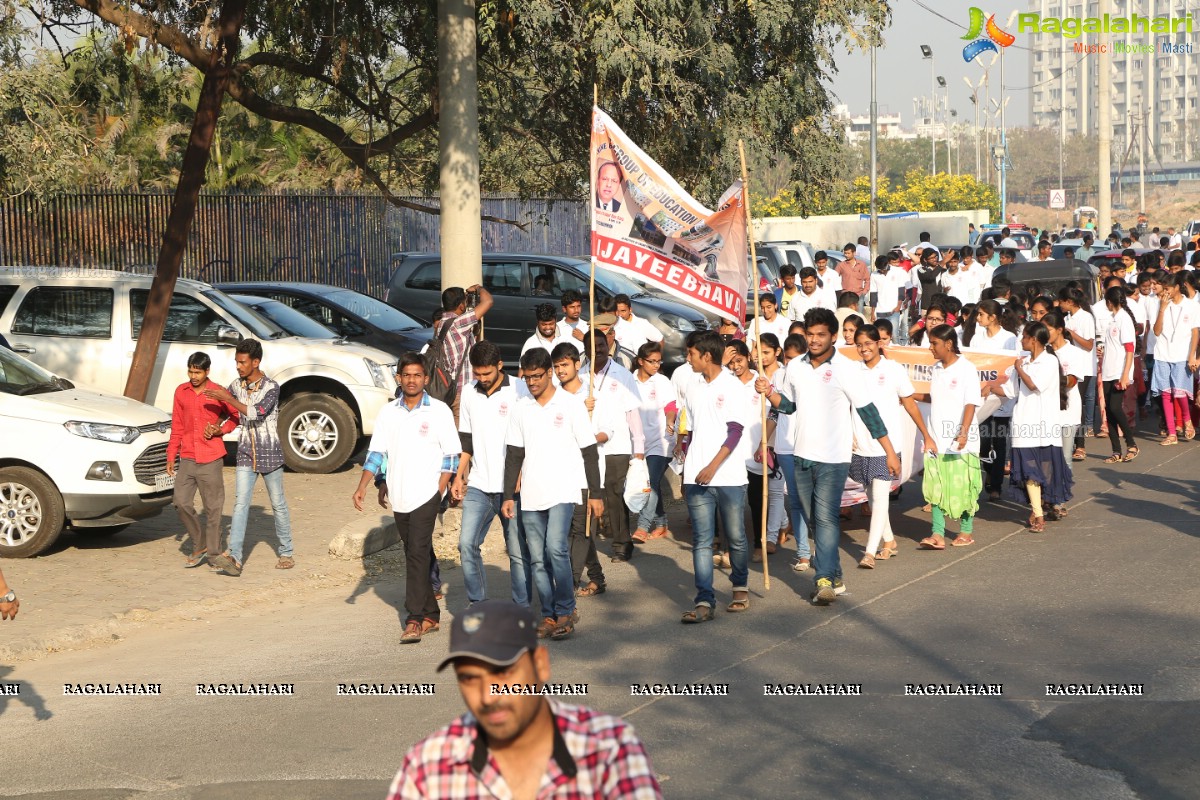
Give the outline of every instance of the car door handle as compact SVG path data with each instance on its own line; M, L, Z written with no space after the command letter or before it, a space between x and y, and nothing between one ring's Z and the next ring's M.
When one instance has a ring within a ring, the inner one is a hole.
M32 354L36 353L36 348L28 346L21 346L20 345L12 347L13 352L27 354Z

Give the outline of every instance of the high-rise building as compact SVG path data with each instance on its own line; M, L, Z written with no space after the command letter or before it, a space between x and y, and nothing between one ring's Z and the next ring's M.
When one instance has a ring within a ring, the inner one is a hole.
M1030 119L1032 127L1059 130L1065 136L1097 133L1099 69L1112 70L1113 158L1119 162L1130 147L1130 139L1144 129L1149 139L1146 152L1147 164L1190 161L1200 157L1200 121L1197 117L1197 78L1200 73L1200 8L1184 0L1112 0L1112 17L1169 18L1180 20L1194 11L1190 35L1182 25L1177 33L1154 33L1148 23L1129 33L1082 33L1076 39L1055 33L1016 32L1018 44L1030 47ZM1029 9L1045 18L1086 18L1099 16L1099 0L1032 0ZM1097 45L1108 45L1108 52L1096 52Z

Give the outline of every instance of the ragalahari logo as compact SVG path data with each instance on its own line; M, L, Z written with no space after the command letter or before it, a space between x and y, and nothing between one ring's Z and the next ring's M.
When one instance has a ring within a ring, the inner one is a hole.
M999 52L999 48L1006 48L1015 42L1015 36L1001 29L995 21L995 15L986 15L979 7L971 7L969 29L966 35L960 38L971 41L963 48L963 57L966 62L970 62L985 52Z

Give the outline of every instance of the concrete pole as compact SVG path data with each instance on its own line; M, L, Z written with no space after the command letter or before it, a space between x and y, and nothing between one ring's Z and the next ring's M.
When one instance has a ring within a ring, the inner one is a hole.
M931 52L930 58L931 66L931 84L929 128L929 134L931 141L931 176L936 174L936 138L935 131L933 126L936 115L936 88L935 59Z
M1096 59L1096 66L1099 71L1098 92L1097 125L1099 143L1098 150L1098 200L1097 209L1099 213L1097 232L1099 237L1108 237L1112 222L1111 172L1112 118L1112 84L1111 71L1107 60ZM1100 0L1099 13L1101 17L1112 12L1112 0Z
M877 179L878 175L877 146L878 113L877 98L877 73L876 69L877 55L877 46L872 44L870 58L870 210L870 223L869 236L871 253L873 257L879 255L878 242L878 209L877 196L878 188ZM874 265L868 265L872 270Z
M1139 213L1145 213L1146 209L1145 184L1145 147L1147 140L1147 127L1149 120L1148 114L1142 118L1138 127L1137 142L1139 157Z
M482 283L482 243L479 162L478 94L476 56L476 8L474 0L438 0L438 28L439 152L441 215L440 242L442 261L442 287L467 287Z

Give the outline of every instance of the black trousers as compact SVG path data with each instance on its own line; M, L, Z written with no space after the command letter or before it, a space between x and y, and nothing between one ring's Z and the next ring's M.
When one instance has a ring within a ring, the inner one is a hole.
M1002 492L1004 482L1004 468L1007 460L1010 417L1002 417L992 416L980 424L980 451L981 459L986 459L993 450L996 457L989 463L982 463L984 478L984 490L990 492Z
M431 562L433 558L432 535L440 504L440 495L436 493L431 499L409 513L394 513L400 538L405 547L406 563L406 592L405 599L406 623L412 621L421 622L424 618L440 622L440 611L431 582Z
M587 505L589 494L585 489L582 493L581 503L575 507L570 530L570 556L573 574L577 582L581 580L586 568L586 578L600 586L605 586L605 578L595 545L598 520L593 520L590 531L591 536L585 536L586 516L588 512Z
M633 550L628 510L624 501L624 489L629 463L630 455L605 455L605 475L603 499L605 503L604 517L608 533L612 540L612 554L631 555Z
M1116 389L1117 380L1103 381L1103 389L1110 441L1113 453L1121 453L1121 439L1123 435L1127 449L1136 446L1132 427L1123 408L1125 394L1128 389L1122 390Z

